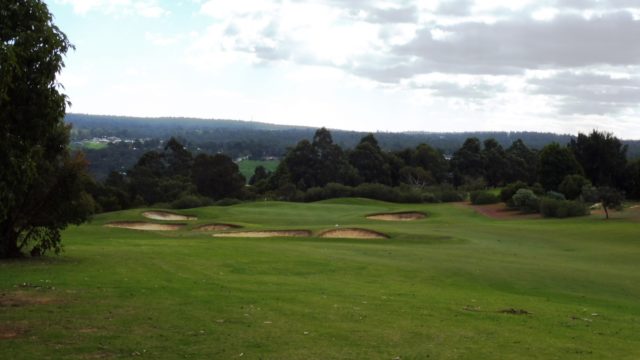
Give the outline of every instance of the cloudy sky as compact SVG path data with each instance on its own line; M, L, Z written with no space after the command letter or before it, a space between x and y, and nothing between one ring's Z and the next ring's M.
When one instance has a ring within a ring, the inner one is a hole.
M67 56L67 66L60 79L73 104L71 112L141 116L176 116L235 119L372 131L407 131L533 130L572 133L594 129L609 131L626 139L640 138L640 0L237 0L46 0L57 24L77 47Z

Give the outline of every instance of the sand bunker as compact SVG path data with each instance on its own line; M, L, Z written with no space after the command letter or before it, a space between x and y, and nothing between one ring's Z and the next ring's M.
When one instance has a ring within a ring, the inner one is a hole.
M168 212L160 211L147 211L142 213L143 216L150 219L157 220L178 221L182 221L197 220L197 217L193 216L182 215Z
M178 230L185 226L185 224L161 224L142 222L113 222L103 225L106 227L121 228L138 230L153 231L171 231Z
M366 216L367 219L375 220L390 221L410 221L423 219L427 216L423 213L419 212L399 212L395 213L384 213L374 214Z
M196 231L221 231L233 229L238 228L240 228L240 226L232 224L207 224L198 227L193 230Z
M385 234L370 230L365 229L351 228L346 228L342 229L337 229L329 230L319 234L319 237L328 238L339 238L362 239L385 239L389 237Z
M254 231L234 232L215 234L212 236L217 237L235 237L256 238L279 237L307 237L311 235L311 232L306 230L278 230L276 231Z

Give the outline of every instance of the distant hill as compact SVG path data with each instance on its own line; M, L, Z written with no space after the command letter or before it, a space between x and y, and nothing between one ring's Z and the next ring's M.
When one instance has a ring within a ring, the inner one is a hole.
M67 114L66 121L73 124L72 140L80 140L98 137L114 136L124 139L140 139L151 138L164 139L175 136L194 144L199 145L218 143L220 150L224 150L224 144L246 141L265 144L269 148L280 148L280 150L268 155L281 155L286 147L295 145L299 140L312 138L316 128L303 126L280 125L251 121L208 119L166 117L156 118L148 118L78 114ZM567 144L574 135L536 132L373 132L381 145L385 150L396 150L422 143L427 143L447 153L453 153L468 137L476 137L482 140L493 138L506 147L517 139L522 139L529 147L538 149L552 142ZM361 132L330 129L335 142L346 148L352 148L367 132ZM636 140L623 141L629 145L629 157L640 157L640 141Z

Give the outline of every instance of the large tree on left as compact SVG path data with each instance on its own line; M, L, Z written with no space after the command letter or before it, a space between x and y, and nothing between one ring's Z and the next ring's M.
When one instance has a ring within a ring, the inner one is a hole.
M39 0L1 0L0 5L0 257L18 257L26 251L39 255L48 250L59 252L61 248L60 231L71 223L80 223L87 219L93 207L93 199L83 190L86 182L85 162L80 155L72 156L69 151L69 129L63 121L68 98L60 92L56 77L64 65L63 57L71 46L66 36L53 24L52 17L45 3Z

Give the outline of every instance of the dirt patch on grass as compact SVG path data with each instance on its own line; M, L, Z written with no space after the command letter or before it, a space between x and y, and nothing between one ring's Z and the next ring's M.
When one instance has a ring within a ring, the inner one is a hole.
M503 309L498 311L498 312L503 314L518 315L530 315L532 314L528 311L523 309L507 308L508 309Z
M504 203L493 204L487 205L472 205L468 203L459 203L458 206L460 206L473 209L477 212L485 216L496 219L501 219L505 220L514 219L539 219L543 217L539 214L523 213L518 210L511 209L507 207Z
M148 211L141 213L144 217L155 220L176 221L188 221L197 220L197 217L193 216L183 215L162 211Z
M32 305L42 305L54 303L58 301L55 297L49 295L23 291L15 291L17 292L0 293L0 308L5 307L18 307Z
M365 217L368 219L374 220L389 221L410 221L424 219L426 216L426 214L419 212L398 212L394 213L382 213L372 214Z
M185 224L160 224L144 222L114 222L103 225L106 227L120 228L149 231L173 231L178 230L185 226Z
M307 237L311 235L311 232L307 230L278 230L276 231L254 231L234 232L222 233L212 235L215 237L235 237L256 238L279 237Z
M25 328L15 327L3 325L0 324L0 340L9 340L18 338L24 335L27 331Z
M345 228L343 229L334 229L325 231L319 234L319 237L326 238L338 238L361 239L386 239L389 237L387 235L382 233L371 230L366 229L354 228Z
M241 226L232 224L207 224L205 225L199 226L194 229L194 231L223 231L232 229L241 228Z

